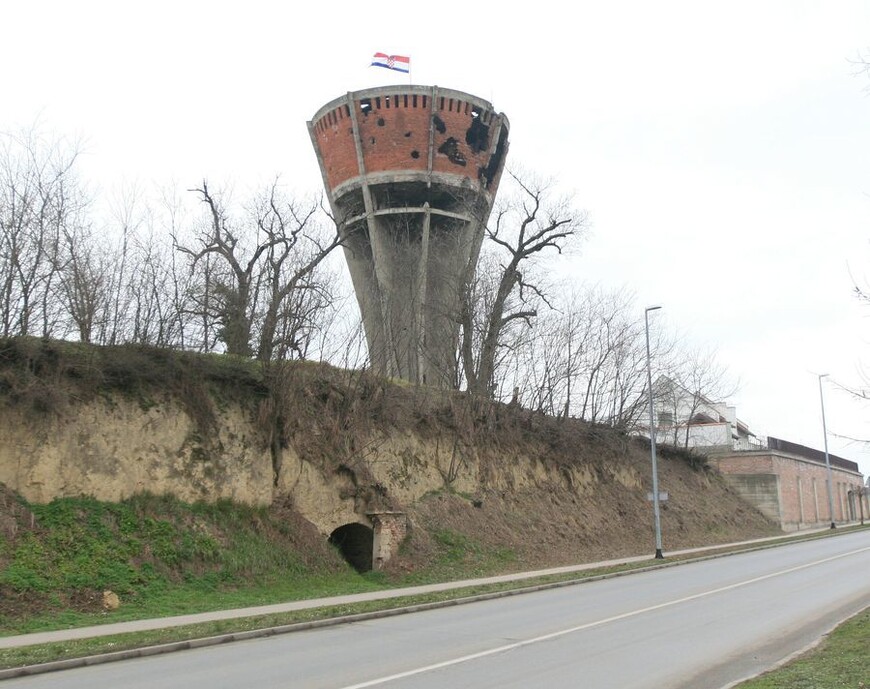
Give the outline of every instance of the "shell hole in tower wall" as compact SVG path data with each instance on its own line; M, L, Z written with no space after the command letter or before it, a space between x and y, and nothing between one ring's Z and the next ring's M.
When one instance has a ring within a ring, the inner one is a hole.
M456 139L450 136L438 149L438 153L444 154L453 163L461 166L465 166L467 161L459 149L458 143Z
M356 571L361 573L371 571L374 537L374 533L372 529L360 523L348 523L334 530L327 541L337 548L343 557Z
M507 145L507 132L505 128L501 128L498 141L495 152L490 158L488 165L484 168L479 168L479 178L484 181L487 188L489 188L500 168L505 152Z
M479 153L487 149L489 142L489 126L484 123L480 117L473 117L469 129L467 130L465 139L467 144L471 147L472 152Z

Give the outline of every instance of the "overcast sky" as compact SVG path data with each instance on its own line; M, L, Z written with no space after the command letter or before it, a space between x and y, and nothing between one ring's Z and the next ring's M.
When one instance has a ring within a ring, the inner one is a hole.
M106 194L123 182L196 185L203 179L247 189L278 174L298 192L317 192L322 184L305 123L322 104L350 90L407 81L407 75L367 66L374 51L411 56L412 83L456 88L490 100L512 122L509 162L557 179L589 213L593 228L581 251L561 261L558 269L573 280L633 289L642 305L662 304L656 316L700 346L712 346L741 385L731 401L752 430L823 449L817 372L845 384L861 385L861 363L870 371L870 309L852 296L854 281L870 285L870 81L853 64L870 45L870 2L733 1L723 2L538 2L513 4L454 2L361 3L185 2L54 2L14 0L3 5L1 51L0 130L33 124L87 141L82 173ZM870 409L828 384L825 397L831 451L856 461L870 475L870 451L837 435L870 439Z

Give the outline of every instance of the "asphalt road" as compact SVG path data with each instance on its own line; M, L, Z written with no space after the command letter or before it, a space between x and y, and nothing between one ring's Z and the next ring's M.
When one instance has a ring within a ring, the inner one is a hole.
M542 687L547 689L720 688L763 669L812 642L838 622L870 604L870 531L845 535L537 593L213 647L5 681L1 689L51 687L70 689L147 688L186 689L234 687L328 689L432 689Z

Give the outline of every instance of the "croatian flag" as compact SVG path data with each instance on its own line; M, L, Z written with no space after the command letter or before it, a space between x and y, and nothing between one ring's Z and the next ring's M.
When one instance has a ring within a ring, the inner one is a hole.
M406 73L410 73L410 58L406 56L392 55L388 55L377 51L372 59L371 66L376 66L385 68Z

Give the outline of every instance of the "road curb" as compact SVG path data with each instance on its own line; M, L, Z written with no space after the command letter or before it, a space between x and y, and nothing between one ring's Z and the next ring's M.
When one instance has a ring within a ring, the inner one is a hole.
M485 601L578 585L700 562L709 561L743 553L759 551L791 544L786 542L760 545L735 551L723 552L680 560L667 561L616 572L612 572L562 581L542 583L508 590L477 594L446 600L412 605L264 628L136 648L113 652L4 669L0 669L0 681L9 679L151 656L219 645L232 642L256 639L319 628L323 628ZM816 540L814 537L801 540Z

